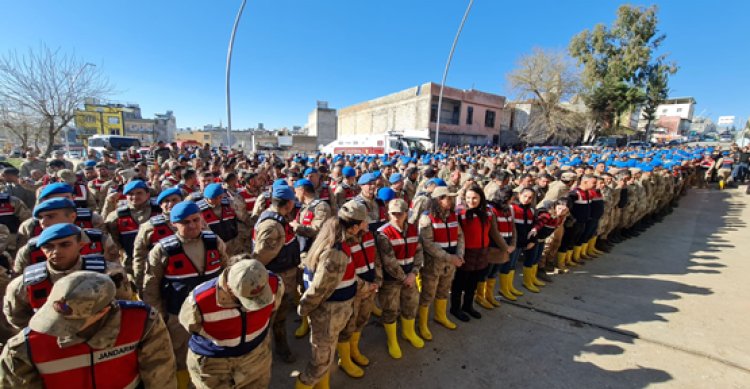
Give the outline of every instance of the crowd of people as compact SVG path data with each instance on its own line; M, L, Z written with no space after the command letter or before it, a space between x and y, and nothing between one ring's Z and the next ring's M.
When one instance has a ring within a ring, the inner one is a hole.
M0 319L0 387L62 387L265 388L270 383L273 353L283 362L295 362L297 353L289 345L289 337L310 337L311 358L296 380L296 388L328 388L334 362L348 377L362 378L370 361L359 344L372 315L383 323L390 358L402 359L400 336L417 350L434 340L429 321L460 333L461 323L479 319L501 306L501 300L516 301L526 293L542 293L556 278L640 234L670 213L688 189L717 181L719 189L747 178L750 149L688 146L661 148L536 148L521 152L488 146L444 147L439 153L422 155L292 155L245 153L241 150L183 149L159 141L148 157L136 152L91 154L75 164L56 153L48 162L29 151L20 169L4 168L0 193L0 284L4 309ZM299 328L287 334L287 318L299 316Z

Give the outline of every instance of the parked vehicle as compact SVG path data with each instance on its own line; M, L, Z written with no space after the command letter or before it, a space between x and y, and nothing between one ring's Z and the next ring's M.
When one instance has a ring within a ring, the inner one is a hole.
M614 148L621 147L626 145L626 139L622 137L611 136L609 137L601 137L597 139L594 143L595 146L604 147L610 147Z
M375 155L402 153L408 155L416 154L421 155L429 152L425 146L425 142L431 148L432 143L429 143L427 138L406 136L400 133L394 133L390 132L385 134L359 135L348 136L340 138L321 148L322 152L328 154L352 154Z
M115 135L94 135L88 139L88 149L96 152L100 158L102 153L105 150L115 151L117 159L119 159L122 153L127 151L130 147L135 146L138 150L141 146L140 140L138 138Z

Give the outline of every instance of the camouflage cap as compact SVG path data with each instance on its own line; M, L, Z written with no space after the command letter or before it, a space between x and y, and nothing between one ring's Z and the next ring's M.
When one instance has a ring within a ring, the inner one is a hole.
M83 325L88 318L98 313L113 302L115 298L116 286L109 276L95 272L81 270L66 276L54 283L52 290L46 302L34 315L29 322L29 326L32 330L49 335L59 337L73 336L80 331Z
M244 308L249 311L257 311L267 306L273 301L274 295L270 287L268 272L262 263L253 259L245 259L234 264L229 268L227 276L227 285L233 294L239 301Z
M405 200L401 199L394 199L388 203L388 212L391 213L403 213L407 211L408 209L408 205Z
M445 196L452 197L456 197L458 193L450 192L448 188L444 186L440 186L435 188L431 194L432 199L433 198L439 198Z
M572 181L576 180L578 177L576 173L571 171L567 171L561 174L561 181L569 182Z
M76 173L71 170L67 169L63 169L56 172L56 176L61 179L65 182L69 184L74 184L77 180Z
M344 204L338 212L338 216L344 219L349 220L363 221L367 219L367 210L364 204L362 204L354 200L350 200Z

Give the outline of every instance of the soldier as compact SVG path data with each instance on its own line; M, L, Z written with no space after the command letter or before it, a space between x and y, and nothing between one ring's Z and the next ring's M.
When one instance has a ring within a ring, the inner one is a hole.
M435 310L434 321L453 331L457 326L447 318L447 303L456 267L463 265L464 245L464 237L458 222L454 207L454 199L458 194L448 192L446 187L435 188L431 195L432 199L429 209L419 217L419 231L424 252L424 265L421 271L422 285L419 304L419 328L421 337L427 340L432 340L432 335L427 325L430 304L435 301Z
M257 221L257 216L253 216L253 210L256 202L262 190L257 172L247 171L240 174L241 180L242 188L238 190L238 197L241 197L243 206L238 211L238 217L240 222L239 227L239 238L241 242L247 242L252 240L253 232L253 227ZM250 247L247 247L245 251L250 253Z
M411 203L411 198L404 189L404 185L405 185L403 176L399 173L393 173L389 178L390 187L395 193L396 198L402 199L406 202L407 206Z
M123 190L123 194L127 197L127 205L119 207L115 212L111 212L107 217L105 223L105 228L119 247L125 258L123 264L129 274L133 275L133 260L134 244L140 225L145 223L151 218L161 213L159 206L151 201L151 195L148 186L144 181L136 179L126 184Z
M310 317L311 335L310 340L312 351L311 359L296 381L295 389L309 389L316 385L321 388L329 388L330 369L334 356L334 349L340 333L344 328L352 314L352 302L357 292L355 273L355 266L352 256L351 245L357 244L359 233L367 231L367 211L365 206L355 201L349 201L339 208L338 217L330 219L323 226L305 260L306 273L312 275L306 290L301 298L298 310L300 316ZM347 349L340 346L339 351L346 353Z
M39 234L46 228L59 224L76 224L77 214L75 205L69 198L52 198L41 203L34 208L33 214L34 220L38 222ZM81 247L80 254L84 256L91 255L103 256L108 261L119 263L119 252L109 236L98 229L90 228L82 228L81 240L85 244ZM46 257L43 251L36 246L37 240L36 236L28 240L25 245L19 248L13 264L13 272L20 275L28 265L46 261Z
M333 188L334 192L334 204L332 204L332 208L339 209L346 202L357 196L359 189L356 185L356 170L350 166L345 166L341 169L342 177L343 177L342 181Z
M169 352L170 342L163 322L156 311L142 303L117 301L116 286L109 277L92 271L79 271L61 279L52 286L49 299L31 320L28 329L12 338L4 348L0 360L0 387L17 388L28 387L67 388L85 388L89 387L112 388L139 387L173 389L177 387L174 377L175 367L175 357Z
M238 210L243 205L239 204L242 200L238 198L231 198L227 196L224 189L220 183L213 183L206 186L203 193L205 198L197 203L201 208L201 215L211 230L223 240L227 248L227 255L231 256L239 252L241 243L238 237L239 233L238 220L237 216Z
M191 335L187 362L192 383L198 388L267 388L271 378L272 357L268 329L273 313L279 306L284 293L283 284L279 277L265 269L263 264L246 256L232 257L236 261L215 278L196 287L185 301L180 311L179 321Z
M417 191L418 180L419 170L415 167L409 167L406 171L405 176L404 185L403 189L407 198L410 199L409 204L411 203L411 199L414 199Z
M423 262L422 247L420 243L417 227L406 222L408 215L408 205L403 199L395 199L388 204L389 222L379 228L376 241L384 272L384 281L379 293L380 304L383 310L382 319L386 331L388 348L390 356L395 359L400 359L402 355L396 332L396 320L400 315L401 319L402 335L416 348L424 348L424 342L415 332L415 321L419 304L419 291L417 290L416 279Z
M93 195L89 190L85 183L71 170L64 169L57 172L56 175L60 180L60 181L69 185L73 188L73 200L76 204L78 208L82 208L95 209L96 205L96 201Z
M441 179L433 178L424 183L424 190L417 193L414 198L408 220L410 224L416 224L423 213L431 208L431 193L438 187L447 187L446 183Z
M334 194L333 193L327 182L321 181L321 177L319 171L314 168L308 168L304 171L303 178L308 179L314 186L317 198L328 203L330 205L334 202L333 199Z
M111 180L110 173L105 164L100 162L95 164L96 178L88 182L88 187L94 197L97 204L96 210L101 211L104 205L105 200L107 193L103 188L105 183Z
M503 265L509 261L509 257L516 249L517 234L511 204L513 197L513 191L508 185L497 190L490 191L493 196L487 199L491 208L490 208L495 217L499 232L505 241L507 248L504 252L492 240L490 243L489 255L488 256L490 265L485 280L483 295L480 281L479 287L475 301L481 306L488 309L501 305L495 298L494 289L496 281L495 278L499 273L500 292L502 296L511 301L515 301L516 297L509 289L510 283L506 274L500 272Z
M159 241L149 253L148 271L145 275L142 296L143 300L166 316L166 322L177 363L177 378L181 388L186 388L189 379L186 362L188 333L179 323L178 317L181 306L192 289L201 283L216 277L227 264L228 260L223 242L211 231L201 231L203 224L198 205L190 201L183 201L174 206L170 212L170 221L176 229L176 233Z
M37 153L34 151L28 151L26 155L26 160L21 164L20 171L20 175L22 178L31 177L31 172L34 170L38 170L44 172L47 167L47 162L44 161L37 158Z
M325 221L332 216L332 211L328 203L316 197L316 193L313 183L306 179L300 179L294 184L296 197L302 202L302 207L298 213L296 219L289 224L293 228L301 247L301 259L307 253L320 229ZM306 335L309 330L309 323L307 318L302 318L300 327L295 332L295 336L300 338Z
M16 250L24 244L25 240L17 233L23 221L30 219L32 214L28 207L17 197L4 193L0 193L0 224L7 226L11 234L8 241L7 249L11 255L15 254Z
M31 317L47 300L51 289L54 284L66 275L82 270L90 270L108 274L113 280L117 286L117 298L126 300L131 299L133 295L124 270L120 264L105 261L102 256L92 255L84 257L80 254L81 249L85 244L81 238L81 230L77 226L67 223L62 223L46 228L38 238L37 245L43 251L47 261L36 263L25 268L22 277L18 277L12 280L8 286L4 299L3 310L10 324L20 330L27 326Z
M33 208L36 201L35 192L26 187L27 183L22 182L19 178L19 170L13 167L9 167L2 170L2 192L18 198L29 208Z
M148 256L150 251L156 243L165 238L174 234L174 227L169 221L169 215L172 208L183 200L182 193L179 188L171 188L161 192L157 198L156 202L162 210L161 214L151 217L149 221L140 225L134 242L133 259L133 272L134 282L139 292L141 293L148 262Z
M255 228L255 235L253 257L263 263L267 269L280 276L284 283L285 294L273 322L273 331L275 347L275 351L286 363L293 363L296 359L288 345L285 323L288 309L293 305L293 294L296 290L298 266L300 262L300 246L293 231L293 227L289 225L288 220L290 214L295 208L295 195L290 187L282 182L274 182L270 208L261 214Z

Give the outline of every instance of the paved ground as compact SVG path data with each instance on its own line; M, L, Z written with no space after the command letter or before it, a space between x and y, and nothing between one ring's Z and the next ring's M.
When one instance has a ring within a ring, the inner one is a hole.
M431 326L435 340L420 351L401 341L404 359L396 362L388 356L382 327L373 321L364 331L363 352L373 361L364 378L355 381L336 368L333 373L331 387L366 388L486 388L507 387L540 388L637 388L649 387L694 388L750 388L750 326L748 322L750 286L750 243L747 222L750 218L750 196L745 196L743 190L695 190L682 200L675 212L640 236L616 247L610 254L586 264L572 273L559 276L537 296L528 293L514 304L504 303L500 309L485 313L483 319L462 325L456 332ZM303 369L310 348L306 340L294 340L292 346L300 355L297 363L290 365L274 360L273 388L293 387L295 370Z

